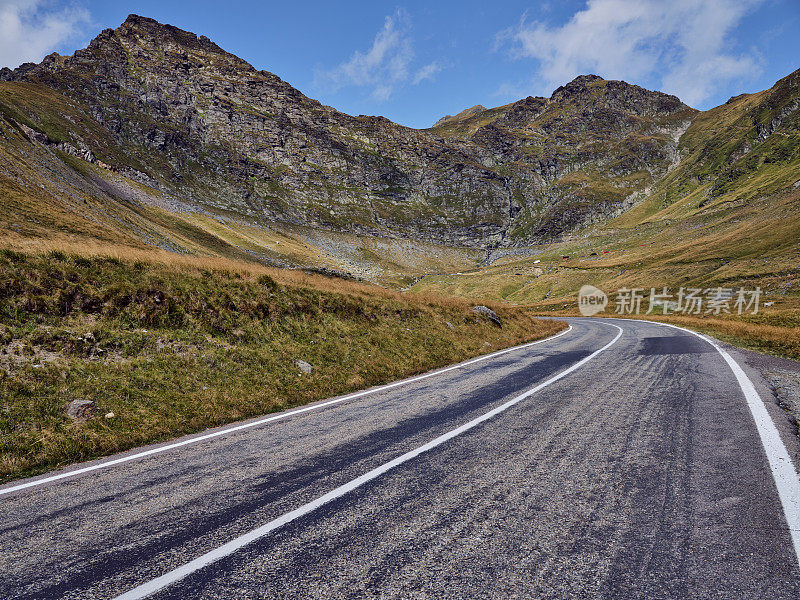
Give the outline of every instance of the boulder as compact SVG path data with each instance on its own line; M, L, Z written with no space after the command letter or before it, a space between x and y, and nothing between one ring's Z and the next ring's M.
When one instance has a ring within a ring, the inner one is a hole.
M502 327L501 319L494 311L489 308L485 306L480 305L472 308L473 312L483 316L499 327Z
M86 422L96 411L95 402L88 400L77 399L72 401L67 405L66 412L66 416L76 422Z

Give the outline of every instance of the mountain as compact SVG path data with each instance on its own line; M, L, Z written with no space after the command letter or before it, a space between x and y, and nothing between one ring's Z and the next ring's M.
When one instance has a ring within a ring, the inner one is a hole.
M405 128L380 117L351 117L310 99L271 73L259 71L203 37L133 15L117 30L106 30L73 57L48 56L41 65L26 65L3 78L47 87L80 104L90 122L89 130L70 126L66 140L79 147L98 131L109 143L91 149L96 158L127 175L206 210L231 211L251 219L309 224L327 228L422 237L442 242L481 246L554 236L626 204L626 199L666 170L674 156L677 136L695 113L675 98L619 82L607 82L595 77L581 77L555 92L551 99L529 98L513 105L424 131ZM598 173L587 187L574 173L588 169Z
M485 161L506 178L519 205L519 212L508 230L511 243L554 240L563 234L630 208L640 194L674 166L679 139L697 113L675 97L618 81L607 81L595 75L584 75L555 90L550 98L530 97L509 105L476 113L467 118L450 120L433 129L442 137L452 140L462 140L478 147Z
M606 290L640 287L647 296L650 287L682 286L702 289L715 286L754 289L760 287L775 309L791 311L794 324L800 316L800 107L800 71L795 71L765 91L735 96L719 107L695 114L679 140L675 160L631 208L612 218L606 219L565 238L560 243L517 250L495 250L483 268L459 274L428 275L414 286L414 291L500 299L518 303L545 302L561 310L582 285L589 282ZM776 339L782 335L779 328L790 321L787 315L759 315L750 320L775 328Z
M762 187L798 163L798 72L763 93L739 96L711 111L697 112L673 96L586 74L555 90L549 98L531 97L497 108L472 107L425 130L409 129L378 116L350 116L309 98L272 73L260 71L203 37L132 14L119 28L104 31L70 58L51 54L40 64L0 70L0 188L10 200L0 210L0 225L18 242L38 235L77 240L85 236L137 247L153 245L175 252L208 252L288 264L382 264L379 268L407 272L412 261L419 272L471 264L542 243L563 243L612 222L633 225L669 207L695 202L697 211L745 185L774 195L787 187ZM272 227L296 236L289 254L259 233ZM391 241L362 245L365 239L406 240L406 246Z

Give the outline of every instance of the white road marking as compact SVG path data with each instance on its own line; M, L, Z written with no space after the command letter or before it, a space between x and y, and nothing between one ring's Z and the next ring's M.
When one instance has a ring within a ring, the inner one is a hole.
M731 369L744 395L753 418L764 449L783 509L798 562L800 565L800 479L789 454L774 423L753 384L739 364L721 347L711 338L703 334L668 323L641 320L643 321L674 328L693 334L712 345L722 357Z
M336 488L322 496L255 529L159 577L145 583L115 598L114 600L139 600L155 593L179 581L213 563L234 553L249 544L296 519L312 512L323 505L343 496L370 481L430 450L435 448L490 419L578 369L617 342L624 330L617 325L607 324L620 330L612 341L558 374L486 413L440 436L421 446L377 467L361 476Z
M555 339L571 331L571 324L566 330L549 337L475 358L462 363L433 371L428 373L348 395L242 424L228 427L177 442L79 468L7 487L0 488L0 496L22 490L73 477L98 470L122 464L199 442L255 427L303 413L326 407L412 383L457 369L462 368L512 352Z

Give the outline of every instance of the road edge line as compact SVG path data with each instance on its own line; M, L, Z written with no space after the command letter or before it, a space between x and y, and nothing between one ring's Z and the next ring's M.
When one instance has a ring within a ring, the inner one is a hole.
M763 447L783 510L795 552L795 557L800 567L800 477L779 432L755 386L737 361L711 337L689 329L668 323L639 319L633 320L671 327L695 335L712 345L718 352L731 369L744 395Z

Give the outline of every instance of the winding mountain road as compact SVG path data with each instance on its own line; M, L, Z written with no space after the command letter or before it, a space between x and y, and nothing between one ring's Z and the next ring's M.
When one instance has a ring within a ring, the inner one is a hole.
M0 487L0 598L9 599L447 598L796 599L800 596L800 571L795 547L800 539L800 486L796 471L800 450L796 434L756 374L740 368L735 356L693 333L649 322L608 319L567 319L572 327L561 335L381 388L198 435Z

